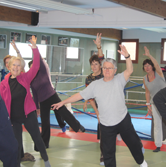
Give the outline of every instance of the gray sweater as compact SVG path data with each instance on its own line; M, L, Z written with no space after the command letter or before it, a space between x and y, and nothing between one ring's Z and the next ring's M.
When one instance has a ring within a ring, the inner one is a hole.
M112 126L116 125L122 121L126 115L127 113L127 108L125 104L124 88L127 82L126 82L124 77L124 73L120 73L115 76L114 77L111 81L106 82L102 79L104 78L91 82L89 86L82 91L80 93L81 96L86 100L93 98L95 99L98 105L99 116L101 124L105 125L106 126Z

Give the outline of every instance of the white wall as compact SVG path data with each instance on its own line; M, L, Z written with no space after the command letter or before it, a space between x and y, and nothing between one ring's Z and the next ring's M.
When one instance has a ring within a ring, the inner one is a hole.
M139 39L139 42L148 42L146 43L153 42L161 42L162 37L163 38L166 38L166 32L164 33L163 31L163 33L151 31L140 29L131 29L127 30L123 30L123 33L122 38L125 39Z
M125 7L114 7L112 8L104 8L94 9L94 14L92 15L78 15L70 13L59 11L50 11L47 13L40 13L39 18L39 22L38 26L41 27L52 27L56 28L60 27L69 28L124 28L122 27L130 28L151 27L166 27L166 22L163 18L159 17L139 11Z

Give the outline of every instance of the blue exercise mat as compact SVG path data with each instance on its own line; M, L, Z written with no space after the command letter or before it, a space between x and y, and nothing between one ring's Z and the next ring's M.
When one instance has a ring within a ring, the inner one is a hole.
M138 119L132 118L132 121L134 127L136 131L140 138L151 139L150 134L151 136L151 120L143 119ZM74 113L75 118L84 126L86 130L91 131L97 132L95 131L97 131L97 127L98 121L97 119L88 115L78 113ZM55 114L50 114L50 124L53 126L58 126L58 124L56 119L54 115ZM131 114L130 113L131 117L142 117L142 115L135 114ZM41 122L40 117L39 116L38 121L40 124ZM150 118L149 115L148 118ZM148 135L143 135L146 134Z

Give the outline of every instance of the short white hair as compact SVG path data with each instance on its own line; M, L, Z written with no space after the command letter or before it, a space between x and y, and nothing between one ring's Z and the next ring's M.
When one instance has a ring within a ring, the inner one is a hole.
M117 69L117 64L115 60L111 58L107 58L103 60L102 61L101 65L103 68L103 64L106 62L109 62L113 64L115 69Z

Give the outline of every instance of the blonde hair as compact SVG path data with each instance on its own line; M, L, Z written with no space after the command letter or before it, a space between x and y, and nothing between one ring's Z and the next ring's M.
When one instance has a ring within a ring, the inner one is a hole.
M22 70L24 70L25 64L25 62L23 58L14 56L11 56L11 58L9 62L9 69L11 66L13 61L15 60L19 60L21 63Z

